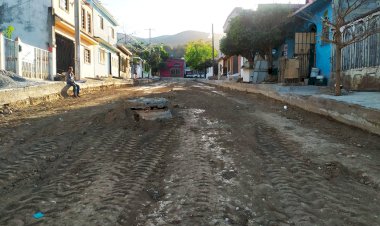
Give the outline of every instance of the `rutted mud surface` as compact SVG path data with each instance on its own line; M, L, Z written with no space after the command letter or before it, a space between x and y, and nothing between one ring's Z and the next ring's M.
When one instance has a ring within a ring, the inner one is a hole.
M91 94L78 99L67 99L18 110L11 116L0 119L0 225L380 225L380 199L379 184L380 138L315 115L291 108L285 111L280 103L255 95L223 90L193 82L183 83L172 83L168 82ZM161 97L169 99L173 118L153 121L135 120L128 98L135 98L140 96ZM33 219L32 215L39 210L46 215L41 219Z

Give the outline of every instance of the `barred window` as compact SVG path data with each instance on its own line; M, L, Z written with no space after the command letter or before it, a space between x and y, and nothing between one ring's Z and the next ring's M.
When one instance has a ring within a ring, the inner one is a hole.
M89 12L87 15L87 29L88 33L92 33L92 22L91 15Z
M91 62L91 51L88 49L84 49L84 62L90 64Z
M81 24L81 28L85 30L86 28L86 13L85 9L82 9L81 20L82 18Z

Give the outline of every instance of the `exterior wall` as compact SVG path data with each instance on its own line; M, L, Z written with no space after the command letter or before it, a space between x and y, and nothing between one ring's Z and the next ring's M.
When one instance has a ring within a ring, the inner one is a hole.
M357 42L346 47L342 51L342 56L343 86L347 89L351 90L372 91L380 91L380 33L377 33L359 42ZM380 27L380 11L372 14L353 23L347 26L354 28L368 25L365 25L377 21L377 27ZM343 37L349 40L349 35L348 37Z
M321 38L322 34L322 29L323 27L321 18L323 18L323 16L326 10L328 10L328 17L332 19L332 8L330 4L326 4L317 11L315 13L313 19L313 21L316 25L317 29L316 39L317 37L316 48L316 67L320 69L320 74L324 76L329 79L330 79L332 68L332 46L331 44L322 42Z
M111 52L111 75L114 77L118 77L119 75L119 64L118 66L119 57L117 53Z
M180 72L181 73L177 76L174 77L184 77L185 61L181 59L176 59L170 58L165 62L166 64L166 68L160 70L160 76L163 77L172 77L171 74L171 69L175 68L179 68Z
M94 68L96 58L94 52L95 54L95 51L96 47L91 45L87 46L88 45L81 45L81 77L94 77L95 73L95 66ZM85 61L84 54L85 48L89 50L90 50L90 63L85 63Z
M104 9L100 9L95 2L95 0L89 0L90 3L93 7L93 18L94 36L102 39L106 41L110 44L112 45L116 45L117 41L117 24L113 21L107 16L107 12L101 11ZM101 27L101 18L103 18L103 30ZM113 29L114 32L113 37L111 31Z
M107 49L99 45L95 47L95 76L104 77L109 75L108 68L108 53ZM106 53L104 62L101 62L100 59L100 50L105 50Z
M55 15L56 15L61 18L66 22L73 26L74 26L75 22L74 1L75 0L68 0L69 2L68 6L68 10L65 9L61 7L61 3L60 5L61 0L54 0L52 1L53 3L54 11Z
M44 1L32 0L26 3L24 1L12 0L0 0L0 30L4 30L10 25L15 28L13 33L12 38L20 37L24 42L30 45L46 50L48 50L48 45L51 41L49 32L52 28L52 24L49 24L50 18L48 7L51 7L51 1ZM20 4L21 1L24 4Z

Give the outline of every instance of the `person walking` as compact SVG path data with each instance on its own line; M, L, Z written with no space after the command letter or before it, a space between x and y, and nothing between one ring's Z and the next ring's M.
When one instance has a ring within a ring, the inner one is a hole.
M73 68L71 65L68 69L67 73L66 74L66 81L67 85L72 86L73 86L74 97L80 97L79 94L80 90L80 86L76 83L75 82L75 77L73 72Z

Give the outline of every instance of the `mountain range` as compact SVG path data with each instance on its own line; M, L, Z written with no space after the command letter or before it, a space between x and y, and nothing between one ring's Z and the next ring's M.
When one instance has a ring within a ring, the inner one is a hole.
M161 43L169 46L172 47L182 46L187 44L188 42L200 40L209 41L211 42L212 38L210 33L188 30L189 31L184 31L177 34L171 35L165 35L151 38L151 43L155 44L159 44ZM215 49L219 50L219 46L220 40L223 36L223 34L215 34L214 32L214 41ZM133 37L134 39L147 43L149 43L149 38L145 38ZM122 42L124 41L123 34L118 34L120 38L118 39Z

